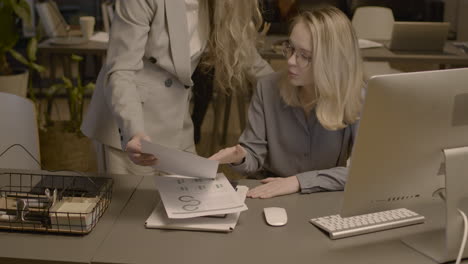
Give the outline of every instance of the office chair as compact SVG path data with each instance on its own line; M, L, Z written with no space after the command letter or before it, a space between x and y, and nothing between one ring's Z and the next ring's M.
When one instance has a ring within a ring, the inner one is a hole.
M115 11L115 2L110 0L105 0L107 1L102 2L101 7L101 11L103 23L103 28L104 32L110 32L110 30Z
M382 40L390 40L391 38L394 19L392 10L390 8L373 6L366 6L357 8L353 16L352 20L352 24L356 32L358 37L363 39Z
M352 22L353 27L355 30L358 38L385 41L389 41L391 38L394 20L393 14L391 8L372 6L358 7L353 15ZM374 62L366 61L363 63L364 69L364 74L366 80L375 75L401 73L401 71L392 68L388 62Z
M1 125L0 134L0 168L17 169L36 170L40 170L40 156L39 139L37 123L35 106L33 102L26 98L7 93L0 92L0 121ZM29 152L36 160L35 160L27 153Z

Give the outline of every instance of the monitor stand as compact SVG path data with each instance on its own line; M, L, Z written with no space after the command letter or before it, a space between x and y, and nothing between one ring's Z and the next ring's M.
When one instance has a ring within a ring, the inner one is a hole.
M445 181L446 185L446 199L445 197L446 219L445 230L442 229L410 236L402 240L405 244L417 251L431 258L439 263L443 263L455 260L457 258L459 249L462 242L463 230L463 220L458 210L460 209L468 214L467 206L468 196L466 189L468 185L468 147L460 147L462 148L445 149L444 152L446 167ZM468 251L465 246L463 258L468 257Z

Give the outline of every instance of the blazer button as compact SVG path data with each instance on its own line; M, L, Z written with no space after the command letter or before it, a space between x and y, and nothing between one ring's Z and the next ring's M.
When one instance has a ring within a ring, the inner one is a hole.
M191 87L187 85L184 85L185 90L186 89L189 89Z
M171 87L173 82L172 79L167 79L165 82L165 86L167 87Z
M157 59L153 57L150 57L149 59L150 63L155 64L157 63Z

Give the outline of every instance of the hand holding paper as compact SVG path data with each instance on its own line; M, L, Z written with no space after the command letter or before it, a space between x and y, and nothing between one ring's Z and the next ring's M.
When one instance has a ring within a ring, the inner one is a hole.
M149 166L156 165L157 158L152 154L142 153L142 143L141 145L142 140L150 141L149 137L142 133L141 133L132 137L132 138L127 144L125 151L127 152L129 157L131 161L138 165L145 166Z
M157 159L157 163L153 167L159 170L167 173L192 177L207 178L212 179L216 178L219 162L201 157L194 154L170 148L144 140L141 141L141 148L142 152L154 155Z

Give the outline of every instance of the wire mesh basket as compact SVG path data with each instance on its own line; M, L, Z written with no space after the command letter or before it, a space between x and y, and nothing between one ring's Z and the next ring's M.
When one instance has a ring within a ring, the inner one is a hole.
M16 231L48 232L53 233L86 234L92 230L111 202L113 182L112 178L99 177L52 175L35 173L1 172L0 177L0 229Z

